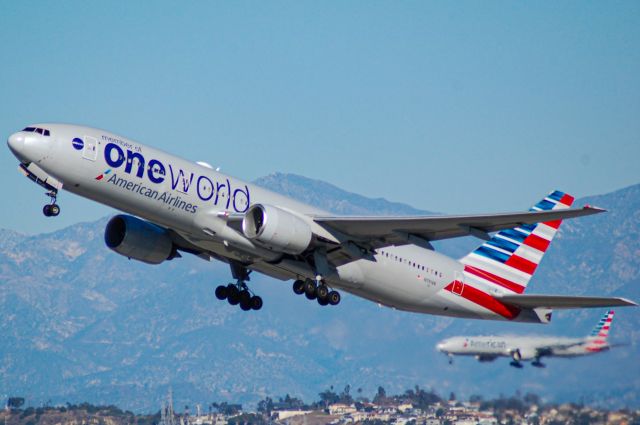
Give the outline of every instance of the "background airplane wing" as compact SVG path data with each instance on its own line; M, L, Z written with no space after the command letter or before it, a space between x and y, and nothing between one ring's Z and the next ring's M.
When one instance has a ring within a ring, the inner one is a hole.
M498 297L502 302L523 308L548 308L561 309L586 308L624 306L638 306L635 302L623 298L615 297L597 297L575 296L540 295L530 294L515 294L513 295L503 295Z
M315 222L334 234L338 233L342 240L355 242L360 246L367 249L373 249L391 245L401 245L410 243L428 248L432 248L428 241L432 241L471 235L484 239L489 239L488 233L534 223L553 221L590 215L604 212L605 210L589 206L583 208L542 211L472 215L397 217L371 217L317 216L313 218Z

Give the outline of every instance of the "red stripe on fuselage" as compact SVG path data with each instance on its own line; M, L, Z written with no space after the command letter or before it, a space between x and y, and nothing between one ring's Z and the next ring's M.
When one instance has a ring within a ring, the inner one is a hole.
M533 274L537 266L538 265L522 257L512 254L507 260L504 264L505 264L519 270L531 275Z
M524 292L525 287L521 285L499 276L484 270L479 269L473 266L465 265L464 271L469 273L494 283L519 294Z
M521 310L515 307L504 304L489 294L482 291L472 286L465 284L461 293L456 295L464 298L510 320L511 320L518 316ZM443 289L453 293L454 282L452 282Z

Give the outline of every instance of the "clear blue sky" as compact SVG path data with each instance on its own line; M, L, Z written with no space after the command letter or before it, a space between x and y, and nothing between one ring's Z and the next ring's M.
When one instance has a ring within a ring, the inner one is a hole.
M4 2L0 8L0 134L6 137L29 122L58 121L96 126L195 160L206 160L233 175L250 180L279 170L324 180L363 195L404 202L420 208L454 213L524 209L550 189L559 188L580 196L603 193L640 182L640 2L422 2L301 2L114 2L15 2ZM16 161L5 147L0 155L4 191L1 212L2 227L33 233L100 217L109 210L68 194L61 195L62 216L47 220L40 214L45 197L16 170Z

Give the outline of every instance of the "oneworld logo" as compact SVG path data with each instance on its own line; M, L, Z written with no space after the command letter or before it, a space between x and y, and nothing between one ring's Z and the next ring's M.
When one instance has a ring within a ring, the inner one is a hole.
M106 162L113 170L113 175L106 181L155 199L162 197L153 187L149 188L136 182L124 181L115 174L116 170L123 169L124 173L148 180L155 185L167 182L172 190L187 195L196 195L199 200L222 206L226 209L232 209L237 212L246 212L251 202L248 186L232 188L229 178L217 180L213 177L188 171L153 158L147 159L141 152L122 147L116 143L110 142L105 145L104 152L104 158ZM95 180L102 180L109 172L105 172ZM197 208L194 204L192 208L184 208L194 213ZM112 139L103 135L103 139Z

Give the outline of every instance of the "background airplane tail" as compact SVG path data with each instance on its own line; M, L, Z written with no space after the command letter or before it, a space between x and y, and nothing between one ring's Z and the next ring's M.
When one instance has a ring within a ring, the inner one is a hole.
M606 313L602 317L588 338L587 337L588 341L585 348L589 351L600 351L608 347L607 339L609 334L613 319L615 311L611 310Z
M488 285L494 288L499 287L500 292L522 294L561 224L561 219L542 223L521 225L515 228L501 231L496 234L488 241L460 260L465 266L466 279L478 285ZM532 207L529 211L539 211L565 209L570 207L574 200L572 196L556 190Z

